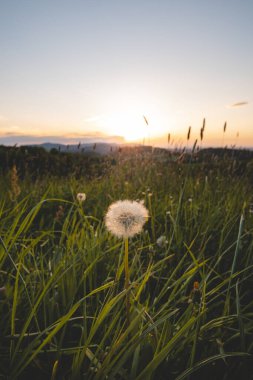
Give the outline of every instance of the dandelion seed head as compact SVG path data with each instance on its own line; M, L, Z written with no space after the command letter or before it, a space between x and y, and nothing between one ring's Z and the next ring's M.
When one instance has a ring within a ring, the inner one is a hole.
M86 199L86 194L84 193L78 193L76 197L79 202L84 202Z
M163 235L159 237L156 242L158 246L162 248L163 247L168 243L168 242L166 238L167 237Z
M105 224L108 230L115 236L124 238L131 237L141 232L143 226L148 218L148 211L142 203L128 200L118 201L110 205L105 217Z

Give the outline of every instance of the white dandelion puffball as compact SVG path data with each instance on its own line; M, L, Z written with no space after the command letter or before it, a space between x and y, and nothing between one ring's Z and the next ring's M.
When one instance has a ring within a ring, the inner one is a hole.
M84 202L86 199L86 194L84 193L78 193L76 197L79 202Z
M167 237L163 235L159 237L156 242L158 246L162 248L163 247L168 243L168 242L166 238Z
M148 211L143 204L135 201L126 200L122 201L118 201L110 205L105 217L105 224L108 230L113 234L118 237L128 238L133 236L141 231L143 226L148 218Z

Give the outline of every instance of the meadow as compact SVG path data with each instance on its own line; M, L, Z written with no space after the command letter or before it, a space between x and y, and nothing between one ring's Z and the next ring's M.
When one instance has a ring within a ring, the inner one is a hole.
M34 173L32 168L23 173L22 168L12 162L9 168L1 172L0 201L0 379L48 379L55 380L88 379L147 380L250 379L253 371L253 193L253 159L241 160L236 155L188 153L130 149L105 157L98 163L87 163L88 174L77 170L73 175L67 172L62 176L44 171ZM110 205L114 202L127 199L141 202L147 208L149 216L141 231L128 240L129 264L129 283L126 287L125 240L111 234L105 226L105 216ZM59 154L54 156L59 170L67 171L66 154L62 163ZM77 193L86 193L86 198L83 202L77 199ZM79 160L79 156L73 154L71 160Z

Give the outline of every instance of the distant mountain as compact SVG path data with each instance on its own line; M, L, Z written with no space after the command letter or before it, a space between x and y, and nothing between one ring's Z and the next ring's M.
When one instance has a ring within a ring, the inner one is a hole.
M76 134L72 136L64 135L60 136L52 135L43 136L21 135L7 134L4 136L0 136L0 143L7 146L11 146L15 145L19 146L30 145L38 145L46 143L44 142L49 142L58 145L60 144L65 145L69 144L72 145L76 145L80 142L84 144L104 143L109 144L124 144L125 142L124 138L120 136L109 136L99 135L98 133L94 133L94 135L88 135Z
M92 153L100 155L105 155L118 150L119 148L120 144L112 143L100 143L102 142L94 143L88 143L70 144L68 145L55 143L45 142L47 143L37 144L33 144L32 146L36 147L41 147L48 151L55 149L59 151L60 152L66 152L77 153L88 154Z

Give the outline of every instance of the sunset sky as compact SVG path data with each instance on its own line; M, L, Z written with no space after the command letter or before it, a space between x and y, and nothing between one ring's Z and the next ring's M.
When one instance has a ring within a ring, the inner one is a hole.
M253 147L253 0L246 0L0 0L0 144L19 144L49 141L57 142L114 141L131 141L142 142L144 138L154 145L166 145L169 132L175 144L184 143L188 128L192 127L191 144L198 137L203 118L206 117L206 129L203 143L209 146L232 145ZM227 120L227 130L223 141L223 125ZM143 116L149 121L147 125Z

